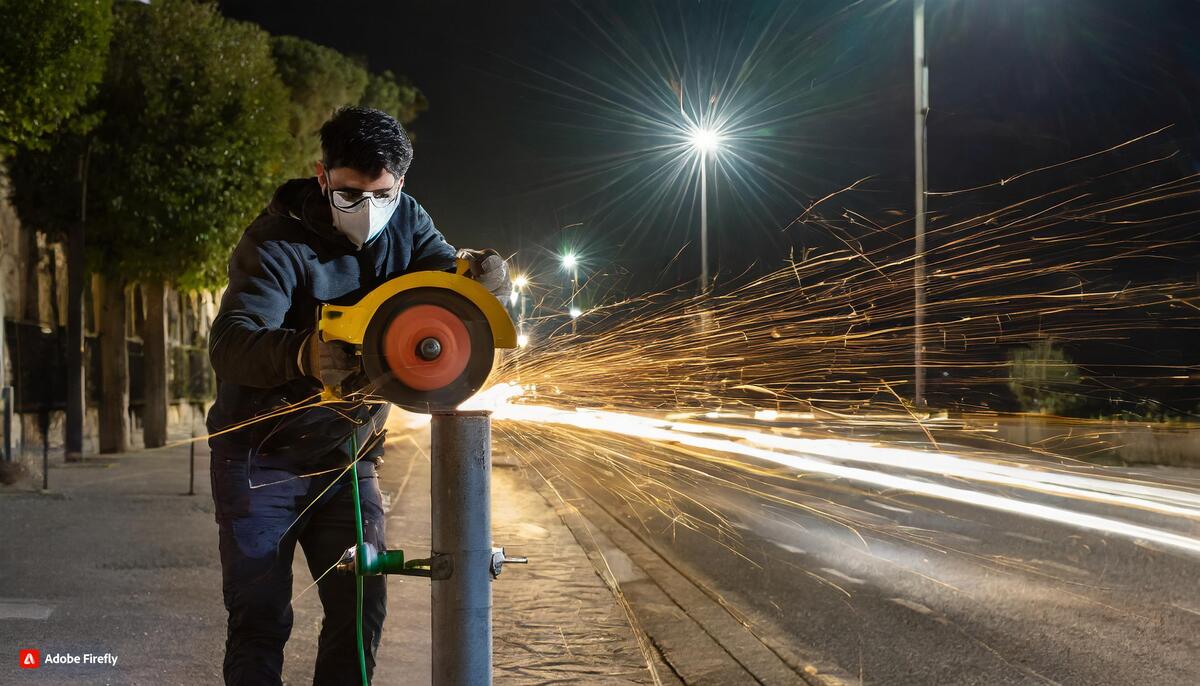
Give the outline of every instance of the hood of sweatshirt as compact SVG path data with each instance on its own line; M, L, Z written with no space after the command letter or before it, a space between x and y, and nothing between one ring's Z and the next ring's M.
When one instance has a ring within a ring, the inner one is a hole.
M305 228L319 236L324 241L350 252L355 252L360 248L332 224L332 209L327 198L323 194L316 177L289 180L277 189L267 208L268 215L287 217L299 221Z

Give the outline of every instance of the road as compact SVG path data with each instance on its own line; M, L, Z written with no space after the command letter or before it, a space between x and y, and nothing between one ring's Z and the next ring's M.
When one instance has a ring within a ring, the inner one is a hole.
M566 431L550 423L501 422L500 438L541 470L560 473L670 562L758 621L754 629L818 655L868 684L1200 684L1200 554L1141 537L1097 531L1056 520L1056 512L1078 513L1165 532L1186 541L1200 536L1197 514L1163 514L1142 501L1096 502L1107 497L1079 499L893 465L855 465L872 471L979 494L980 504L995 496L1057 508L1046 519L869 484L815 470L800 471L752 456L732 455L691 444L631 437L615 429ZM1175 468L1124 469L1098 468L1082 473L1166 488L1185 503L1200 490L1200 472ZM797 454L806 459L844 464L828 455ZM769 424L775 436L792 430ZM752 422L740 429L767 429Z

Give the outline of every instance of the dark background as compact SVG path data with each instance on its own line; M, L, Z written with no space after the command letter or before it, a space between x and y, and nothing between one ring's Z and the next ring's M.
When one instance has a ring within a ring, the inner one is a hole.
M845 207L910 233L913 189L912 8L910 0L858 2L730 1L485 2L412 0L405 3L227 0L220 5L228 16L256 22L273 33L296 35L365 59L371 69L407 75L429 97L430 107L414 124L416 155L407 185L455 245L497 247L542 285L558 289L564 278L555 256L567 248L582 255L585 306L647 291L694 285L699 259L695 176L672 177L658 146L677 143L669 128L680 124L678 93L694 113L712 93L738 129L710 182L710 233L721 280L777 269L791 250L838 245L821 227L790 224L813 201L868 176L856 192L839 196L823 210L836 215ZM986 192L931 198L931 226L1109 172L1117 166L1175 155L1135 173L1103 181L1094 191L1115 195L1198 172L1200 92L1200 3L1182 0L931 0L927 6L927 47L930 66L929 189L936 192L968 188L1096 152L1162 127L1171 128L1109 158L1035 175ZM1167 260L1125 261L1095 278L1114 284L1168 277L1200 281L1193 223L1182 219L1163 238L1180 241ZM1125 347L1073 351L1082 363L1129 359L1129 349L1148 351L1160 363L1188 365L1196 347L1193 333L1172 329L1128 341ZM1162 397L1190 410L1196 403L1194 388L1173 388ZM561 295L547 296L561 310Z
M692 1L567 3L556 0L509 2L414 0L402 3L228 0L220 4L227 15L256 22L273 33L297 35L365 58L371 68L409 75L432 103L414 125L417 152L408 187L457 245L496 245L529 266L567 242L578 247L595 270L621 264L644 275L638 286L669 285L695 276L696 203L688 190L658 199L646 160L608 166L611 157L636 153L656 141L637 130L630 108L670 119L671 80L682 74L689 96L705 91L688 74L725 75L752 61L744 90L724 99L744 101L750 130L741 151L752 157L744 178L716 178L711 229L721 269L738 273L750 263L776 267L788 246L822 242L822 236L780 231L808 202L868 175L867 191L845 201L874 216L890 208L912 214L911 2ZM1174 127L1143 148L1146 159L1167 149L1182 151L1172 163L1178 172L1196 170L1198 104L1200 97L1200 8L1196 2L1087 0L932 1L927 7L932 110L929 123L929 181L931 191L968 187L1107 147L1166 125ZM689 239L692 245L666 274L658 272ZM932 211L959 212L957 199L931 203Z

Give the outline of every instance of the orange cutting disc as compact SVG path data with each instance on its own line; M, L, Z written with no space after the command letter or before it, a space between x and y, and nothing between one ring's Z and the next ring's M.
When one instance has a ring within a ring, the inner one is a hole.
M471 342L469 333L462 320L448 309L434 305L422 304L406 308L393 318L386 329L383 345L384 357L393 375L406 386L419 391L433 391L447 386L458 378L466 368L471 356ZM441 348L440 354L433 361L422 358L418 352L419 345L428 337L437 340Z

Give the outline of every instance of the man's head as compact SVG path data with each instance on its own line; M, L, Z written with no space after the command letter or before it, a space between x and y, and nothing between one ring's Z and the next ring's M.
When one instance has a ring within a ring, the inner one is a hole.
M402 182L412 160L412 146L401 124L387 113L366 107L353 106L339 109L321 128L320 135L323 160L317 163L317 175L323 191L339 190L379 191L391 189Z
M412 159L412 147L402 126L391 116L381 111L363 107L346 107L338 110L320 129L323 159L316 166L318 182L331 207L333 224L360 248L383 230L396 208L404 178Z

